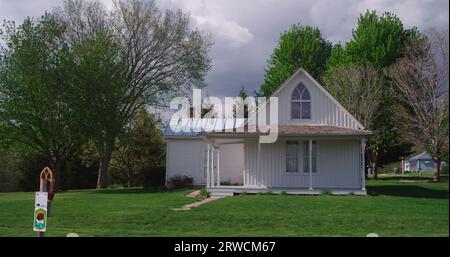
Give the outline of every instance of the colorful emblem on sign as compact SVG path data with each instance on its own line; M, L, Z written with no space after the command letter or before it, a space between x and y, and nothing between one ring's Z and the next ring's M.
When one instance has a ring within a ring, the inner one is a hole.
M36 231L45 232L46 228L47 213L45 209L43 208L39 208L35 210L35 213L34 218L35 216L34 223L34 231Z
M46 192L36 192L35 204L34 219L33 230L36 231L41 232L45 232L46 230L47 218L47 211L48 193Z

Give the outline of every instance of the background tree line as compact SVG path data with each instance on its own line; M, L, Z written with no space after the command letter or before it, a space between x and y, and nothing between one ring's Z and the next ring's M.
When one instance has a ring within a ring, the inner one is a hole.
M109 10L97 1L68 0L52 12L43 14L40 18L27 18L18 26L13 22L6 22L1 31L2 42L0 53L0 137L5 167L1 176L20 176L24 182L22 186L30 190L36 189L31 182L37 180L38 171L45 165L50 165L56 174L56 190L72 187L71 183L82 176L88 186L92 187L92 176L96 176L96 188L105 188L110 181L110 164L116 172L113 179L131 186L138 185L135 179L137 173L151 166L160 166L164 164L164 152L159 121L147 112L148 107L165 107L167 98L189 92L192 87L204 87L204 76L210 68L210 60L207 54L211 44L208 36L193 28L187 14L180 11L160 10L154 0L115 0L113 9Z

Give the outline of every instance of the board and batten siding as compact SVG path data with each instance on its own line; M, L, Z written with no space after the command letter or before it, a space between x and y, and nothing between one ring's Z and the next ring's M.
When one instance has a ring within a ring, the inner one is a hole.
M309 173L303 172L303 159L304 149L303 142L309 140L305 138L280 138L276 143L268 144L261 144L259 171L257 161L258 145L256 140L248 140L245 145L245 162L244 185L252 187L253 186L281 187L292 188L309 188ZM323 140L317 139L317 173L313 173L313 188L324 188L355 189L361 187L360 174L360 140ZM299 141L298 173L286 173L286 141Z
M285 83L288 83L272 96L278 97L278 125L292 125L296 124L303 125L328 125L354 129L362 129L358 121L335 100L328 92L315 82L308 78L306 74L301 72L292 77L293 78ZM309 91L311 98L311 119L299 120L291 120L291 97L294 90L301 82ZM265 107L266 111L266 120L270 121L270 101L268 101ZM256 119L253 114L249 119L249 123L254 123Z

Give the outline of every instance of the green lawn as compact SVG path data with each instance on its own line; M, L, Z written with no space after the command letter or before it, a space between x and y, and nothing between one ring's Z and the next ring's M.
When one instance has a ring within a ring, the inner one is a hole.
M48 222L48 236L63 236L72 231L82 236L364 236L369 233L376 233L382 236L449 236L449 190L448 181L440 183L429 183L421 181L424 177L400 177L388 176L376 181L368 181L368 196L298 196L276 195L245 195L221 199L193 209L189 211L171 211L172 208L179 207L196 200L184 196L191 190L182 190L162 192L146 192L141 190L89 191L72 191L56 194L53 213ZM0 193L0 210L2 214L0 221L0 236L34 236L32 229L34 193Z

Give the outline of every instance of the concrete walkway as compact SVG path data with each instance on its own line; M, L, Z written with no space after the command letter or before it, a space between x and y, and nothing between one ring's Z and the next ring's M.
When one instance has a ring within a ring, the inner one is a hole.
M177 211L188 211L195 207L208 203L212 201L217 200L224 197L208 197L210 198L206 198L201 201L196 202L188 204L180 208L175 208L172 210Z

